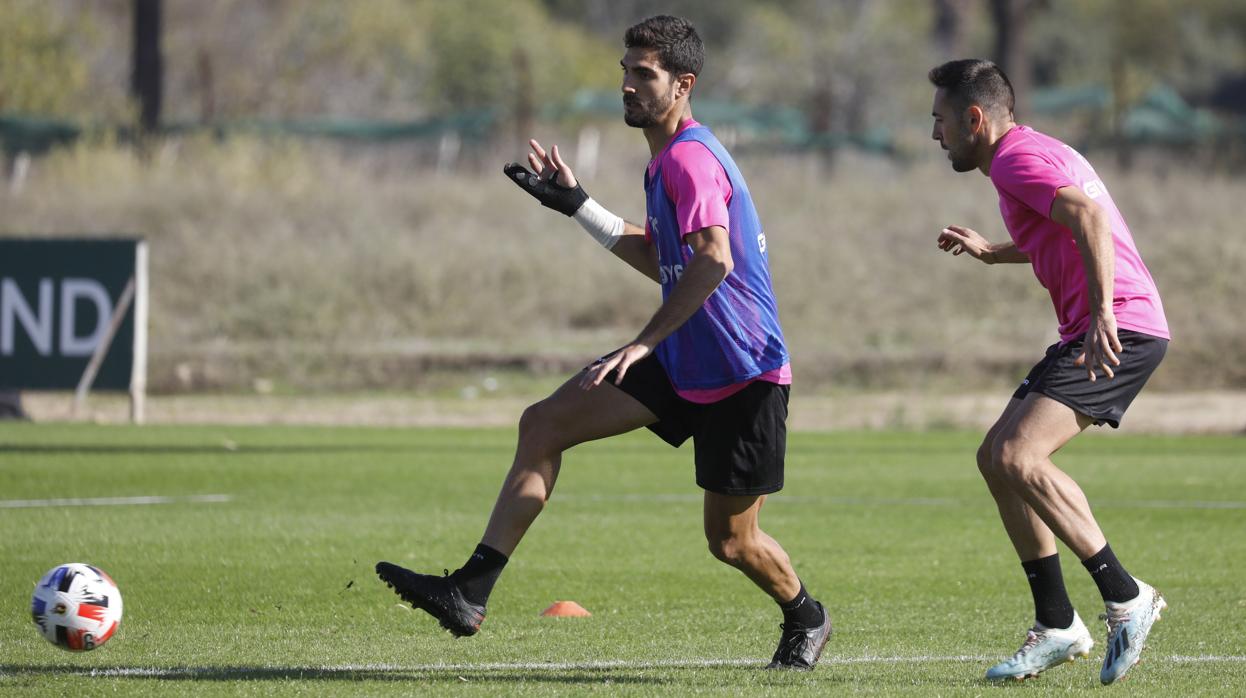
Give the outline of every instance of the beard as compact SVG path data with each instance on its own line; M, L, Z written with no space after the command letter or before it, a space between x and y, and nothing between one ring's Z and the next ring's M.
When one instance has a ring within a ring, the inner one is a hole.
M629 126L639 128L647 128L657 125L672 105L673 100L669 95L663 98L658 98L649 102L645 102L639 99L624 99L625 110L624 115L625 123Z
M977 168L977 163L967 156L963 156L957 157L954 153L951 157L951 164L955 172L962 173L971 171Z
M961 133L961 140L959 146L954 149L948 148L949 158L955 172L962 173L976 169L978 165L973 155L977 145L977 139L966 130Z

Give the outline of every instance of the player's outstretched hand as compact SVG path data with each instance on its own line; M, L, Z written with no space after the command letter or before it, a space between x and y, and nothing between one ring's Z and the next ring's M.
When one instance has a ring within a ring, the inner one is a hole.
M573 216L589 197L579 185L571 169L562 159L556 144L549 153L534 139L529 141L532 150L527 157L531 170L518 163L510 163L504 166L504 173L519 186L539 201L542 205L560 212L568 216Z
M1117 335L1117 323L1113 312L1109 311L1100 314L1092 314L1090 325L1085 336L1083 351L1075 360L1074 365L1085 366L1090 382L1096 381L1096 370L1101 370L1108 379L1114 378L1113 367L1121 365L1118 355L1124 350Z
M639 342L633 342L593 364L583 375L580 382L580 387L585 390L589 390L601 384L608 374L613 370L617 369L617 375L614 381L616 385L621 383L629 367L647 356L652 352L652 348Z
M968 252L972 257L986 262L985 256L991 252L990 243L982 236L974 230L960 226L950 225L941 230L937 240L938 249L951 252L955 256Z

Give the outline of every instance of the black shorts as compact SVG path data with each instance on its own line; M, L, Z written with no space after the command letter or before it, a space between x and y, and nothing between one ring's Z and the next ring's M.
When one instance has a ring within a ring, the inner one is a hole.
M659 421L647 427L670 445L678 447L689 438L694 438L696 482L702 489L719 494L740 496L768 494L781 490L784 483L784 461L786 446L786 423L790 386L758 380L723 400L708 404L693 403L682 398L677 394L660 362L652 355L629 367L619 388L640 402L658 417ZM613 383L616 373L612 371L606 379Z
M1113 368L1114 378L1108 379L1099 372L1096 382L1089 381L1085 367L1073 364L1082 351L1084 337L1063 344L1057 343L1048 348L1045 357L1031 370L1012 397L1023 400L1031 392L1045 395L1094 420L1095 425L1108 424L1114 428L1118 427L1125 412L1164 357L1169 340L1129 330L1120 330L1117 335L1124 350L1118 354L1121 364Z

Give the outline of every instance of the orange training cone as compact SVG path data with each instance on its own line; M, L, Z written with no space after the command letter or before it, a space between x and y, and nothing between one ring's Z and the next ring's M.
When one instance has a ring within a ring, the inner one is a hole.
M544 610L540 615L544 617L590 617L591 613L574 601L557 601Z

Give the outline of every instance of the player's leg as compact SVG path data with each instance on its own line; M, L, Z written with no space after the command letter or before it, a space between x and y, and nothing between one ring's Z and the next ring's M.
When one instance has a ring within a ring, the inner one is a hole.
M1003 525L1021 561L1038 559L1056 554L1056 538L1051 531L1017 493L996 466L993 457L996 440L1017 414L1022 404L1023 399L1013 398L993 426L989 429L976 454L978 467L997 506Z
M550 497L559 472L562 452L578 444L624 433L653 423L658 419L646 406L607 381L590 390L581 389L578 375L565 383L547 398L528 407L520 418L518 443L513 464L503 484L481 543L509 556Z
M704 491L704 529L711 553L718 559L738 569L775 600L784 614L783 633L770 668L812 669L831 633L831 621L823 606L807 594L784 549L759 527L758 516L766 495L782 489L784 480L788 386L758 381L722 401L699 407L692 416L697 483Z
M790 558L780 545L759 527L758 514L766 496L731 496L705 491L703 509L704 529L710 552L719 560L740 570L760 588L780 603L792 600L800 590L801 584L791 565Z
M779 604L784 616L783 635L769 668L813 669L831 633L831 623L829 615L820 603L809 596L791 565L790 558L778 542L760 529L758 517L765 495L735 496L705 491L703 512L705 533L711 553L719 560L738 569Z
M1101 531L1079 486L1050 462L1050 455L1072 436L1092 423L1093 419L1045 395L1030 394L1011 424L996 440L995 461L1014 488L1063 542L1075 552L1094 580L1105 602L1108 624L1107 646L1101 677L1102 683L1110 683L1120 678L1137 662L1151 627L1167 604L1155 589L1131 576L1116 557Z
M459 636L476 634L482 621L489 594L511 554L547 502L558 476L563 451L577 444L622 433L653 423L657 418L643 404L608 382L587 391L579 387L579 374L562 385L549 397L528 407L521 418L515 458L499 494L481 543L463 566L447 577L419 574L387 562L377 563L377 574L406 601L436 617L442 626Z
M1014 397L984 439L977 455L978 466L996 503L1004 527L1018 555L1031 590L1035 608L1035 624L1027 633L1025 642L1013 656L991 667L986 674L988 679L1024 679L1088 653L1093 645L1089 632L1074 610L1064 584L1054 534L1016 489L1014 482L996 459L1000 438L1012 434L1029 396L1022 398Z
M1118 334L1123 348L1113 379L1087 380L1085 368L1075 365L1083 344L1080 339L1062 345L1031 390L1043 395L1027 402L1015 423L1017 438L998 441L999 462L1019 486L1017 490L1062 540L1077 553L1084 567L1090 572L1105 602L1109 630L1101 680L1108 684L1122 677L1137 662L1155 621L1167 604L1155 589L1131 576L1121 564L1099 530L1079 489L1058 470L1051 486L1044 486L1049 459L1040 456L1053 445L1026 446L1027 435L1052 429L1052 421L1069 431L1072 419L1082 428L1091 423L1118 426L1128 408L1166 354L1167 340L1141 333L1121 329Z
M1080 486L1052 462L1050 456L1091 424L1091 419L1044 395L1030 392L993 441L991 457L994 473L1033 510L1046 526L1083 561L1103 548L1106 542Z

